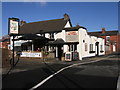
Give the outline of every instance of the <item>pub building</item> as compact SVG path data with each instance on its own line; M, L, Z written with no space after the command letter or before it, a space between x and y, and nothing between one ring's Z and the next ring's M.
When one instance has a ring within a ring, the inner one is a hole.
M43 57L42 53L41 53L42 51L49 52L49 55L54 57L52 58L55 58L64 59L65 61L78 60L82 60L82 58L87 57L103 55L105 54L104 41L104 39L99 37L93 36L88 35L87 30L86 28L78 25L77 24L74 28L72 25L70 18L68 14L64 14L64 18L58 19L48 20L35 22L27 23L23 21L21 21L18 35L15 38L15 47L20 48L22 52L21 57ZM12 45L12 35L11 37L11 47ZM12 50L12 47L11 48ZM28 54L30 55L27 55Z

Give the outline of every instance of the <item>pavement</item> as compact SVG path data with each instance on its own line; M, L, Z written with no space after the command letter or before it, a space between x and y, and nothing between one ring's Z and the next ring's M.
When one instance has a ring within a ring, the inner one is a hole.
M9 75L11 73L21 72L25 71L32 70L45 66L47 64L51 65L52 64L57 64L70 65L80 63L89 63L93 62L97 60L101 60L105 58L106 56L110 57L112 55L107 55L103 56L97 56L95 57L83 58L83 60L71 61L61 61L56 58L41 59L36 58L32 59L34 58L18 58L20 59L16 58L15 59L15 63L16 63L15 67L10 68L12 67L2 68L2 71L0 67L0 72L1 70L3 75L8 73L9 71Z

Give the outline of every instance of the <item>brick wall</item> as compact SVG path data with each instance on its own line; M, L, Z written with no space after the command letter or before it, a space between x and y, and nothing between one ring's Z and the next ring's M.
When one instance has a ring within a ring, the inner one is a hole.
M10 57L11 54L9 50L8 49L4 49L3 47L2 52L2 68L5 68L10 67L10 59L11 55Z
M110 36L110 41L115 42L116 42L116 52L120 52L120 35L112 35L114 36ZM104 53L108 54L113 53L113 44L111 42L110 47L110 51L107 51ZM106 36L99 36L105 39L105 44L106 42Z

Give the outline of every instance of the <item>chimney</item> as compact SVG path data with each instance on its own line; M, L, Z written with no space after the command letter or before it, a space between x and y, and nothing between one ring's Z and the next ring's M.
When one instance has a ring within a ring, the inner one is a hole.
M65 13L64 16L64 20L69 20L70 19L68 14Z
M80 27L79 23L78 25L77 23L76 27Z
M3 41L5 39L3 35L2 38Z
M102 28L102 34L105 33L105 28Z
M22 20L20 22L20 26L21 26L27 22Z

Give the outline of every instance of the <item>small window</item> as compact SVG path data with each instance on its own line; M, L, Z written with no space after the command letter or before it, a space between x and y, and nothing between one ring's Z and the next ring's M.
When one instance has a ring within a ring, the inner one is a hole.
M90 51L93 51L93 44L90 44Z
M109 42L110 40L110 36L106 36L106 41Z
M87 43L85 43L85 51L87 51Z
M50 33L50 39L54 39L54 33Z
M103 47L104 46L100 45L100 51L103 51Z

